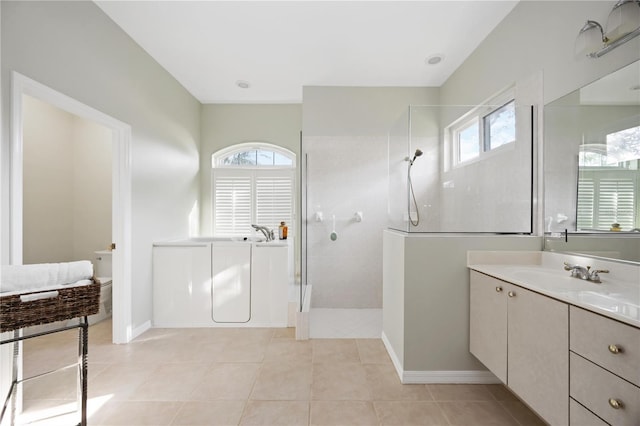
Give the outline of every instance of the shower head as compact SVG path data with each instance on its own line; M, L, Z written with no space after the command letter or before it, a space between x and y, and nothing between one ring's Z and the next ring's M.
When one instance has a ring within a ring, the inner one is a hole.
M423 155L423 151L419 150L421 149L416 149L414 155L412 160L411 158L410 165L412 165L416 158L422 155Z

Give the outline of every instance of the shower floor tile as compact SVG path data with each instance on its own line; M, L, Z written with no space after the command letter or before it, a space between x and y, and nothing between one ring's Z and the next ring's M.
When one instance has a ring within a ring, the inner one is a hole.
M382 334L382 309L343 309L311 308L309 318L310 326L310 338L380 338Z

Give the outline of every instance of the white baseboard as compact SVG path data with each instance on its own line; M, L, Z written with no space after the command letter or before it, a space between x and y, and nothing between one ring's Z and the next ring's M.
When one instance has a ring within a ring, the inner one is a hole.
M404 371L401 380L403 384L493 384L502 383L494 374L489 371L470 370L468 371L455 370L453 371Z
M151 328L151 321L146 321L146 322L132 330L132 335L130 340L133 340Z
M399 378L402 380L403 374L403 365L394 350L386 335L383 330L381 338L386 349L390 357L395 368Z
M496 384L501 382L494 374L489 371L474 370L466 371L462 370L446 371L407 371L403 370L403 365L390 343L383 330L382 336L382 340L395 368L399 378L403 384Z

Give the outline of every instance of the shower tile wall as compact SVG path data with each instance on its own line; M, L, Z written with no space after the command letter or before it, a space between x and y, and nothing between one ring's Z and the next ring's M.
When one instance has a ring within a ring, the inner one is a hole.
M306 220L307 230L307 282L313 286L312 308L382 308L382 231L387 226L387 191L388 187L387 138L382 136L347 136L317 137L304 138L304 152L307 156L307 216ZM330 236L333 229L332 217L335 213L337 240L331 241ZM316 222L315 215L319 210L324 214L324 222ZM357 211L362 212L364 220L358 223L354 218Z

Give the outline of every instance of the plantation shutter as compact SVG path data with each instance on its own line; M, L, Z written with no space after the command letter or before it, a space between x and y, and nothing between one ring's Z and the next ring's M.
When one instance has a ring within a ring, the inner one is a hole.
M634 179L601 179L598 186L599 192L597 212L599 229L609 229L612 223L618 223L624 231L634 227L635 186Z
M580 230L590 230L594 229L594 212L595 192L593 179L581 178L578 183L578 194L577 217L577 228Z
M213 202L213 220L214 236L235 236L246 237L255 233L250 224L256 224L270 228L277 234L277 229L281 221L285 221L292 232L294 219L293 212L295 171L288 169L267 170L253 169L216 169L213 174L212 194Z
M215 173L213 185L214 204L214 235L221 236L238 236L249 235L252 231L251 227L252 213L252 180L250 175L241 176L219 173Z
M578 184L577 227L582 230L590 230L594 229L608 231L613 223L618 223L623 230L628 230L634 228L634 207L636 203L636 183L633 178L613 177L602 177L592 173L593 178L581 177Z
M287 173L288 176L278 176L271 173L266 174L256 173L255 186L256 223L267 226L272 229L277 229L281 221L285 221L290 226L292 225L293 195L293 173Z

